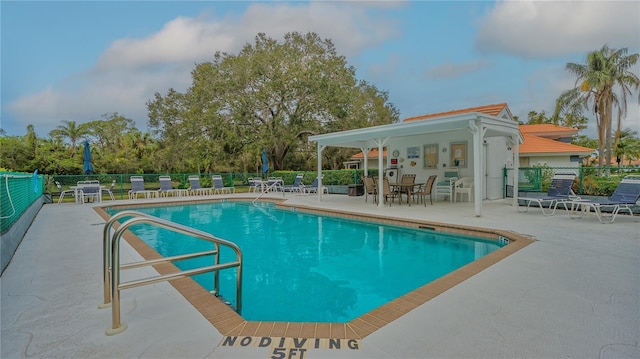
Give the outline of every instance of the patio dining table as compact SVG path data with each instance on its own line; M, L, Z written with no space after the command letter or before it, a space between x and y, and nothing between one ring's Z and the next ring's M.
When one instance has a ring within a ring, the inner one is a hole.
M391 183L389 184L390 186L398 189L401 194L406 192L407 196L407 203L410 207L411 206L412 200L412 194L415 187L419 187L423 185L423 183L403 183L399 182L397 183ZM402 196L400 196L400 204L402 201Z
M73 186L68 187L73 190L74 190L75 202L76 203L83 203L83 194L82 189L85 187L96 187L96 185L94 184L83 184L79 185ZM107 187L103 185L97 185L98 188L97 195L98 202L102 202L102 191Z

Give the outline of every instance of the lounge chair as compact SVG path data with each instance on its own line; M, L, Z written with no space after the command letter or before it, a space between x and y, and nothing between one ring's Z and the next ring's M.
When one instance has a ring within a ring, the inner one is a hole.
M63 199L66 194L71 194L75 199L75 196L76 190L74 189L63 190L62 186L61 185L58 181L55 181L55 183L60 193L59 197L58 204L62 203Z
M552 179L551 185L545 197L518 197L518 202L524 201L524 210L521 210L520 205L518 207L518 212L527 212L532 203L536 203L542 211L543 215L548 216L554 215L555 212L559 203L562 203L572 199L579 199L572 191L571 187L575 179L575 174L571 173L556 173ZM545 203L548 208L545 211Z
M449 197L450 202L453 202L454 188L454 183L458 180L459 176L459 172L455 169L453 170L449 170L444 172L443 180L436 183L435 186L435 196L437 201L439 194L445 197Z
M145 199L146 198L156 197L159 191L155 190L149 190L145 189L144 180L143 176L131 176L130 179L131 185L131 189L128 193L128 198L131 199L138 198L139 194L143 195Z
M213 194L220 194L229 193L227 194L235 193L235 188L233 187L225 187L222 179L221 175L212 175L213 189Z
M423 187L417 191L413 193L413 195L423 202L423 203L426 208L426 204L425 197L428 195L430 199L430 204L433 205L433 186L437 177L436 175L431 175L427 180Z
M189 184L190 186L188 190L191 195L207 195L212 193L212 189L210 188L206 188L202 187L200 181L200 177L197 175L190 175L188 178Z
M160 184L160 188L158 192L160 196L168 197L169 195L181 197L187 195L188 191L185 189L178 189L173 187L172 182L170 176L160 176L159 179Z
M304 192L307 193L317 193L318 191L319 179L320 178L316 177L311 185L307 186L304 186ZM322 186L322 188L321 190L327 194L329 193L328 190L329 189L325 186Z
M633 216L631 206L636 205L640 197L640 176L636 175L630 175L624 177L610 197L606 198L589 200L575 199L564 202L565 206L570 205L571 209L569 212L571 218L582 218L585 213L589 213L592 208L601 223L613 223L618 213L622 210L626 210ZM611 213L602 213L603 208L611 209Z
M301 185L302 185L302 180L304 176L304 174L297 174L295 179L292 185L284 185L282 189L286 192L302 192L303 188Z

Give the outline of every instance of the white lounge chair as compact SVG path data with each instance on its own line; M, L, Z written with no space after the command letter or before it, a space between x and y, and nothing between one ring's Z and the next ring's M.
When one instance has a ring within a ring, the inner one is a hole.
M162 196L168 197L169 195L176 196L180 197L188 195L188 190L184 189L180 189L174 188L170 176L160 176L159 178L160 186L160 190L157 192Z
M144 180L143 176L131 176L130 179L131 185L131 189L128 193L128 198L131 199L138 198L138 195L142 195L147 198L157 197L158 191L156 190L149 190L145 189Z
M630 175L624 177L610 197L601 199L586 200L580 199L569 200L564 203L565 207L570 206L570 218L582 218L584 214L589 212L593 209L598 219L602 223L613 223L618 213L622 210L626 210L633 216L631 206L635 206L640 198L640 176L634 175ZM607 208L611 210L610 214L607 212L603 213L602 208Z
M189 175L188 179L190 186L188 190L191 195L207 195L212 193L212 189L211 188L207 188L201 187L200 178L198 175Z
M302 180L304 176L304 174L297 174L293 184L291 185L284 185L283 188L285 192L302 192L303 188L302 185Z
M524 211L518 205L518 212L527 212L532 203L536 203L542 211L543 215L548 216L555 214L558 204L573 199L579 199L579 197L574 194L571 187L575 179L575 174L571 173L556 173L553 178L549 189L545 197L518 197L518 202L524 201ZM544 209L548 206L547 210Z
M221 175L212 175L213 189L213 194L222 194L226 193L228 194L235 193L235 188L233 187L228 187L224 186L224 185Z

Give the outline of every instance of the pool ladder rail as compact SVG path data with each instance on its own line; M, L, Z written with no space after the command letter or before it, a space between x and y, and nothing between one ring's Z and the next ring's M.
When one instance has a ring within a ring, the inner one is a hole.
M240 313L242 305L242 254L240 249L236 244L216 237L208 233L169 221L136 211L129 210L120 212L111 217L105 225L103 233L103 269L104 303L99 304L98 309L112 307L112 326L105 331L106 335L113 335L123 332L128 326L120 321L120 291L131 288L214 271L214 294L219 294L219 270L237 267L236 280L236 312ZM125 231L136 224L149 224L211 242L215 245L213 250L124 264L120 264L120 255L119 246L120 240ZM170 262L210 255L214 255L214 265L145 278L122 283L120 281L120 270L142 267L166 262ZM220 264L219 251L219 245L231 248L236 253L236 260ZM111 229L116 222L123 217L133 217L123 222L110 237Z
M263 186L261 191L259 195L252 201L252 204L254 204L262 197L273 190L277 191L279 187L280 183L276 181L272 182L274 183L268 183L264 186ZM283 188L282 190L282 195L284 199L285 196L285 192Z

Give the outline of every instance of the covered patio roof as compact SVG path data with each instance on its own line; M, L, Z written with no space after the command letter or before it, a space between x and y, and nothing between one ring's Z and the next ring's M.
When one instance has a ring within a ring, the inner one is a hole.
M518 145L523 142L523 137L519 130L519 124L511 118L498 117L479 112L467 112L465 113L433 117L422 120L409 121L391 124L311 136L308 139L317 143L318 155L318 175L321 185L322 152L327 146L353 148L359 148L366 154L372 148L378 148L379 154L379 165L383 160L381 155L384 147L390 138L420 135L430 135L447 132L458 131L468 131L473 134L473 141L472 148L474 159L474 182L481 186L483 182L483 177L481 173L481 152L483 141L486 137L504 136L509 137L515 148L514 153L518 154ZM475 191L476 215L480 216L482 203L482 191ZM518 167L518 156L516 155L513 162L516 171ZM379 205L383 204L382 194L379 193ZM382 167L380 164L379 177L383 178ZM318 191L320 201L322 197L322 191ZM515 199L518 193L513 193Z
M460 115L448 116L407 122L403 122L325 134L310 136L308 141L313 141L323 146L355 148L369 148L378 147L376 139L383 138L409 136L423 134L431 134L461 130L471 130L470 121L486 129L484 137L517 135L521 144L522 136L518 128L518 123L512 120L495 117L476 112Z

